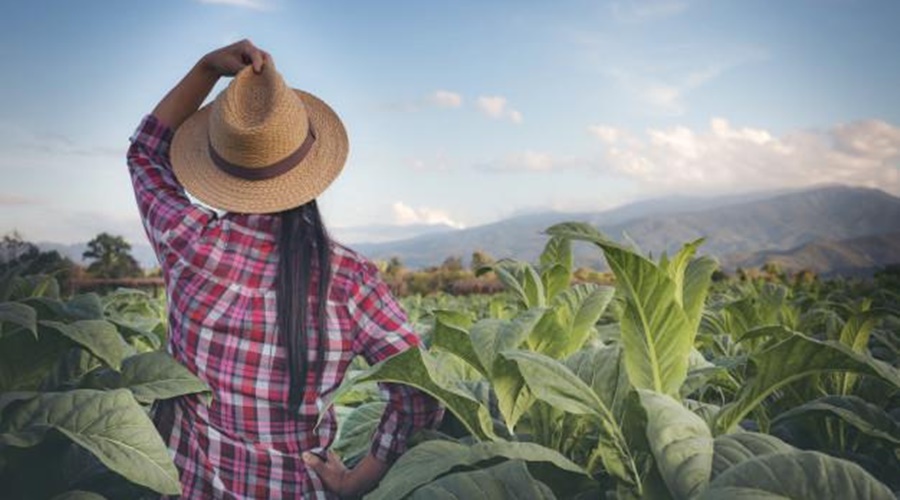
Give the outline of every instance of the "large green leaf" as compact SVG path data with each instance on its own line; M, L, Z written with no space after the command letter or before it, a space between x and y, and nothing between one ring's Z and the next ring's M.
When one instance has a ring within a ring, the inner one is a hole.
M52 370L46 375L42 381L40 389L44 391L60 391L67 390L81 386L84 380L92 374L101 371L116 372L105 366L103 362L88 351L80 347L69 347L58 359Z
M509 350L502 353L504 357L517 363L521 373L534 394L540 399L559 409L573 414L592 415L598 418L614 421L612 414L590 387L564 365L558 361L540 354L522 350Z
M437 369L433 356L427 352L414 347L373 366L348 383L342 384L339 389L329 396L329 404L340 399L341 395L351 390L355 384L370 382L398 383L414 387L431 395L443 403L448 410L455 414L471 434L479 439L494 439L493 425L488 409L466 390L460 380L451 379ZM324 411L319 415L325 415Z
M541 276L548 301L552 301L557 295L567 289L570 284L574 264L574 260L571 243L568 239L555 237L549 239L540 257Z
M448 351L460 357L475 368L485 376L489 373L482 364L473 346L468 331L471 327L472 323L470 315L462 312L441 310L434 313L435 317L434 329L432 335L432 346Z
M596 419L600 426L600 435L598 439L598 448L603 465L609 473L621 480L633 484L638 484L638 475L624 438L613 414L587 384L560 362L539 354L520 350L510 350L503 353L504 357L518 364L519 369L528 387L535 397L562 411L578 415L588 415Z
M475 467L483 463L500 459L521 460L527 462L545 462L551 464L560 471L568 474L569 480L580 480L585 477L585 471L580 467L554 450L532 443L499 441L477 443L469 446L450 441L437 440L425 442L414 447L401 456L391 468L375 490L367 496L367 500L391 500L403 498L416 489L444 475L460 468Z
M540 275L530 264L510 259L503 259L492 264L485 266L478 270L478 275L493 271L506 289L515 294L524 308L544 307L546 303L546 297L544 287Z
M114 325L106 320L81 320L69 324L53 321L39 321L41 333L51 329L84 348L115 370L119 370L125 354L125 344Z
M626 303L621 320L622 340L629 380L636 387L676 396L687 374L687 358L696 333L678 299L681 291L666 269L661 269L651 261L609 240L587 224L565 223L551 227L547 232L551 235L592 242L601 248L617 280L617 286L625 298Z
M737 342L746 343L760 339L773 339L774 343L791 337L795 332L788 328L782 325L768 325L766 326L750 327L744 330L739 336L735 336Z
M22 302L37 309L39 319L65 322L83 320L100 320L104 318L104 311L102 302L99 296L93 292L85 294L76 295L66 301L44 297L39 297L27 299Z
M539 258L539 262L541 269L547 269L557 265L568 271L571 275L574 265L574 257L570 240L566 238L551 237L547 242Z
M579 350L587 340L594 326L612 299L615 291L613 287L604 287L594 284L578 284L563 291L554 298L548 312L533 330L529 338L529 344L532 350L557 359L565 357Z
M585 347L564 360L564 365L586 383L601 400L606 407L610 409L613 415L619 416L627 398L630 387L621 354L621 348L615 344L610 346L597 346Z
M726 487L720 487L713 490L709 490L700 498L704 500L803 500L805 499L794 498L761 490L754 488L748 488L728 486Z
M373 402L364 404L353 409L346 418L341 420L339 436L333 448L334 451L344 458L355 457L365 453L371 448L372 437L383 416L386 405L386 402Z
M672 496L677 499L686 499L694 497L703 491L709 482L713 457L713 440L709 428L703 420L671 397L646 390L637 390L641 403L645 410L647 418L646 435L658 469Z
M510 432L524 413L530 408L534 400L515 364L498 355L502 351L518 348L526 339L545 312L542 308L528 309L511 320L484 319L475 324L470 331L471 342L482 365L487 369L488 377L497 396L498 405Z
M877 439L886 441L894 446L900 445L900 426L895 419L878 406L871 404L856 396L827 396L793 408L779 415L772 422L772 426L792 420L817 417L821 418L830 416L838 418L862 433Z
M141 325L129 323L115 319L107 319L115 325L124 339L133 345L137 344L147 346L151 350L159 350L163 348L161 340L152 330Z
M162 351L156 351L134 355L125 359L122 364L121 375L119 382L119 387L128 388L133 392L135 399L142 403L148 404L160 399L167 399L189 394L201 393L207 400L211 395L211 390L205 383L167 353Z
M748 380L733 402L723 407L717 418L716 432L726 432L735 426L770 394L782 387L806 376L827 372L851 372L878 378L896 387L900 387L900 375L896 368L863 354L856 353L841 344L831 341L823 342L799 334L794 335L752 356L751 360L756 369L756 374Z
M689 365L687 377L680 390L680 396L686 397L709 386L714 386L725 389L730 392L737 392L739 389L739 384L729 373L727 366L721 366L707 361L703 354L696 349L692 347L688 361Z
M760 498L775 498L779 496L794 499L851 499L894 500L894 495L889 489L856 464L820 453L808 451L795 451L791 452L767 454L740 463L724 472L712 481L708 489L701 498L706 499L734 498L726 495L734 492L733 488L741 488L742 495L750 494L746 490L757 491Z
M4 413L9 408L11 408L20 403L37 397L41 395L41 392L31 391L9 391L7 392L0 392L0 422L3 422L5 418Z
M535 479L530 475L524 463L517 461L509 461L484 469L450 474L416 490L409 498L413 500L457 499L461 500L476 499L500 499L505 498L521 500L555 500L556 496L546 485Z
M94 492L78 490L72 490L53 497L51 500L105 500L105 497Z
M679 252L670 260L664 254L660 260L659 267L667 272L670 278L675 284L675 297L677 302L684 307L684 298L683 293L684 289L685 273L688 265L695 254L699 245L703 243L703 238L683 245Z
M734 466L745 461L767 454L790 452L796 449L772 435L750 432L738 432L738 433L722 435L715 438L714 443L714 452L712 468L712 479Z
M43 335L36 339L31 333L22 328L7 335L0 337L0 393L8 391L35 390L40 388L44 380L53 370L59 360L72 345L57 335Z
M547 298L547 302L552 301L560 293L568 289L571 282L572 275L571 270L557 264L542 270L540 276Z
M165 494L179 494L181 490L177 472L166 447L146 413L127 390L99 391L83 389L60 393L46 393L20 404L5 414L0 429L0 444L19 447L31 447L42 441L47 430L55 429L96 456L105 466L132 482Z
M683 308L690 324L691 332L697 332L701 321L706 300L709 291L713 273L718 267L716 260L708 256L702 256L691 261L685 270L683 290Z
M839 342L848 347L853 351L859 353L863 353L866 351L872 331L881 315L881 311L868 310L869 302L864 305L867 309L851 316L844 325L840 333ZM851 394L856 385L857 375L850 373L837 374L837 384L840 394L846 395Z
M473 347L478 358L487 371L489 375L493 374L494 363L498 360L499 353L506 350L518 348L530 334L532 330L544 314L546 310L539 308L527 310L510 320L484 319L473 325L469 333Z
M33 308L22 303L16 302L4 302L0 304L0 336L3 334L2 323L10 323L23 328L29 331L37 338L37 314Z

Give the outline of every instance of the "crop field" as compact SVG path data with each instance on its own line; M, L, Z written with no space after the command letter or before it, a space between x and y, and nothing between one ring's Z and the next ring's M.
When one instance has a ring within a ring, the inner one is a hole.
M429 498L574 498L733 499L738 498L893 499L900 489L900 283L888 279L864 282L760 279L712 281L718 263L700 254L702 241L686 243L677 254L652 257L612 241L582 223L564 223L547 229L547 243L538 263L501 260L488 265L506 291L495 295L406 297L402 301L413 327L422 334L424 349L406 352L372 367L358 361L343 385L326 399L339 415L340 431L333 449L350 464L366 453L385 404L377 383L411 384L439 399L447 409L441 427L414 435L414 443L366 499ZM15 498L146 498L180 492L177 472L147 413L153 401L196 393L210 397L207 386L165 353L166 315L164 299L133 290L63 296L54 278L8 272L0 282L0 496ZM604 257L616 280L611 286L573 281L572 246L590 245Z

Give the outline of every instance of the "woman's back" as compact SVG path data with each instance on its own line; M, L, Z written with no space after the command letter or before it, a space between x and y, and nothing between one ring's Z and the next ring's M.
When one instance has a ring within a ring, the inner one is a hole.
M280 333L278 300L280 215L274 214L229 214L219 217L208 209L191 204L174 173L169 153L174 131L158 117L149 114L134 134L128 157L135 193L147 234L159 258L166 283L169 311L168 351L180 362L209 384L214 396L209 406L194 395L160 402L154 409L154 419L175 457L186 498L326 498L330 495L319 476L303 462L300 455L308 451L321 455L333 443L337 426L333 411L323 405L329 393L338 387L353 357L361 354L371 364L418 345L418 338L407 326L404 314L370 262L337 243L330 244L330 282L326 296L324 337L307 334L301 346L306 362L305 381L292 381L301 388L299 405L290 405L292 371L285 339L300 332ZM409 387L389 384L383 387L390 401L374 437L370 455L376 460L387 464L404 451L411 430L435 424L441 413L436 401ZM298 289L308 301L306 330L316 332L317 296Z

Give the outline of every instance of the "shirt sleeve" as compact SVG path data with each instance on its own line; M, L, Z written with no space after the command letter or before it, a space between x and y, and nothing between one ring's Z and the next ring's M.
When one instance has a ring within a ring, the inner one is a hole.
M214 214L192 204L172 171L169 154L169 150L174 131L153 115L146 115L131 138L131 144L127 156L127 160L137 203L148 238L159 256L163 247L175 238L185 241L191 241L196 234L200 232Z
M400 353L408 349L420 348L420 339L408 326L405 312L396 301L386 284L381 280L374 265L368 262L364 264L359 289L352 302L351 318L355 327L354 352L362 354L369 364L374 364ZM384 383L379 385L388 398L388 404L374 435L371 451L377 459L390 463L397 459L406 450L408 437L417 430L437 426L443 414L443 409L436 399L418 389L402 384Z

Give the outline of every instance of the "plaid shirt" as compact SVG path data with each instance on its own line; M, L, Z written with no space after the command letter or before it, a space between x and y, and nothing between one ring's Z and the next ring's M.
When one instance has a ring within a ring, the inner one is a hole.
M319 427L315 427L324 396L338 387L352 359L360 354L373 364L419 344L419 339L408 327L405 315L371 263L338 243L332 247L333 275L327 302L327 345L320 347L315 335L310 336L309 360L313 363L317 349L325 348L324 365L318 367L320 382L314 387L315 369L310 371L300 411L288 407L289 376L286 349L278 340L275 286L278 256L276 245L278 217L269 215L228 214L218 217L214 212L191 203L172 172L168 153L173 131L152 115L145 117L131 140L128 163L145 229L159 259L166 284L169 313L169 353L212 387L214 401L207 406L195 395L158 402L154 410L154 420L175 458L185 498L331 498L316 474L305 467L300 457L302 451L320 451L332 445L337 426L333 409L328 409ZM434 399L410 387L396 384L383 384L389 403L373 438L372 453L381 460L392 461L405 450L407 437L416 429L437 424L442 411Z

